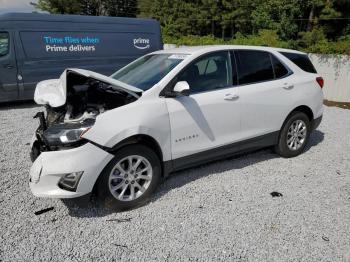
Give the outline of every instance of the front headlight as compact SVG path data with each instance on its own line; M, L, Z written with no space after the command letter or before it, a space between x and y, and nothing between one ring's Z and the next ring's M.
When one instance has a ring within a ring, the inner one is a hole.
M56 146L73 144L78 142L82 139L81 136L91 128L92 124L87 125L83 126L74 124L75 125L69 124L59 124L50 127L46 130L44 131L43 136L44 139L47 145L52 146Z
M73 143L79 141L81 138L82 134L89 130L92 127L84 127L82 128L69 130L65 130L63 131L59 134L59 138L62 143Z

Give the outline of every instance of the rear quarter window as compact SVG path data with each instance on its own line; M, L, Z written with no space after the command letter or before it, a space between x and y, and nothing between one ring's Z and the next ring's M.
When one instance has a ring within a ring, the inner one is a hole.
M300 68L304 71L311 73L317 73L316 69L315 68L307 55L303 54L292 53L286 52L279 52L283 55L290 60Z
M271 53L271 62L272 60L275 76L276 79L282 78L288 75L289 73L288 69L282 64L282 62L273 55Z

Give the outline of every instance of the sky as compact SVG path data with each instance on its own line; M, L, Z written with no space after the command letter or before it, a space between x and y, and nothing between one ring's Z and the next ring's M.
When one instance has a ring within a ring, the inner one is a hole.
M3 12L31 12L35 10L33 6L30 5L30 2L37 2L37 0L0 0L0 13Z

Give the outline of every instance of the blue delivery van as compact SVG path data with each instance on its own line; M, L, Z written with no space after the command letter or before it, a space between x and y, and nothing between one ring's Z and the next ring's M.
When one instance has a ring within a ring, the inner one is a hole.
M0 102L33 99L34 90L37 83L42 80L58 78L65 68L79 68L91 70L102 74L109 75L133 60L143 55L163 48L159 22L152 19L120 18L116 17L101 17L70 15L58 15L27 13L6 13L0 15Z

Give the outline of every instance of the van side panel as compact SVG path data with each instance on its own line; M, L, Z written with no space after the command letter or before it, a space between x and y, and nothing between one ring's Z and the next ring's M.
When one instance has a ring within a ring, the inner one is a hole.
M86 69L109 75L139 57L150 52L162 49L162 42L160 34L160 27L158 21L147 19L117 18L105 17L91 17L68 15L24 14L6 14L0 16L0 23L15 31L15 40L17 57L18 73L22 79L19 83L19 100L33 99L34 90L37 82L48 79L58 78L65 68L69 67ZM1 22L7 18L5 23Z

